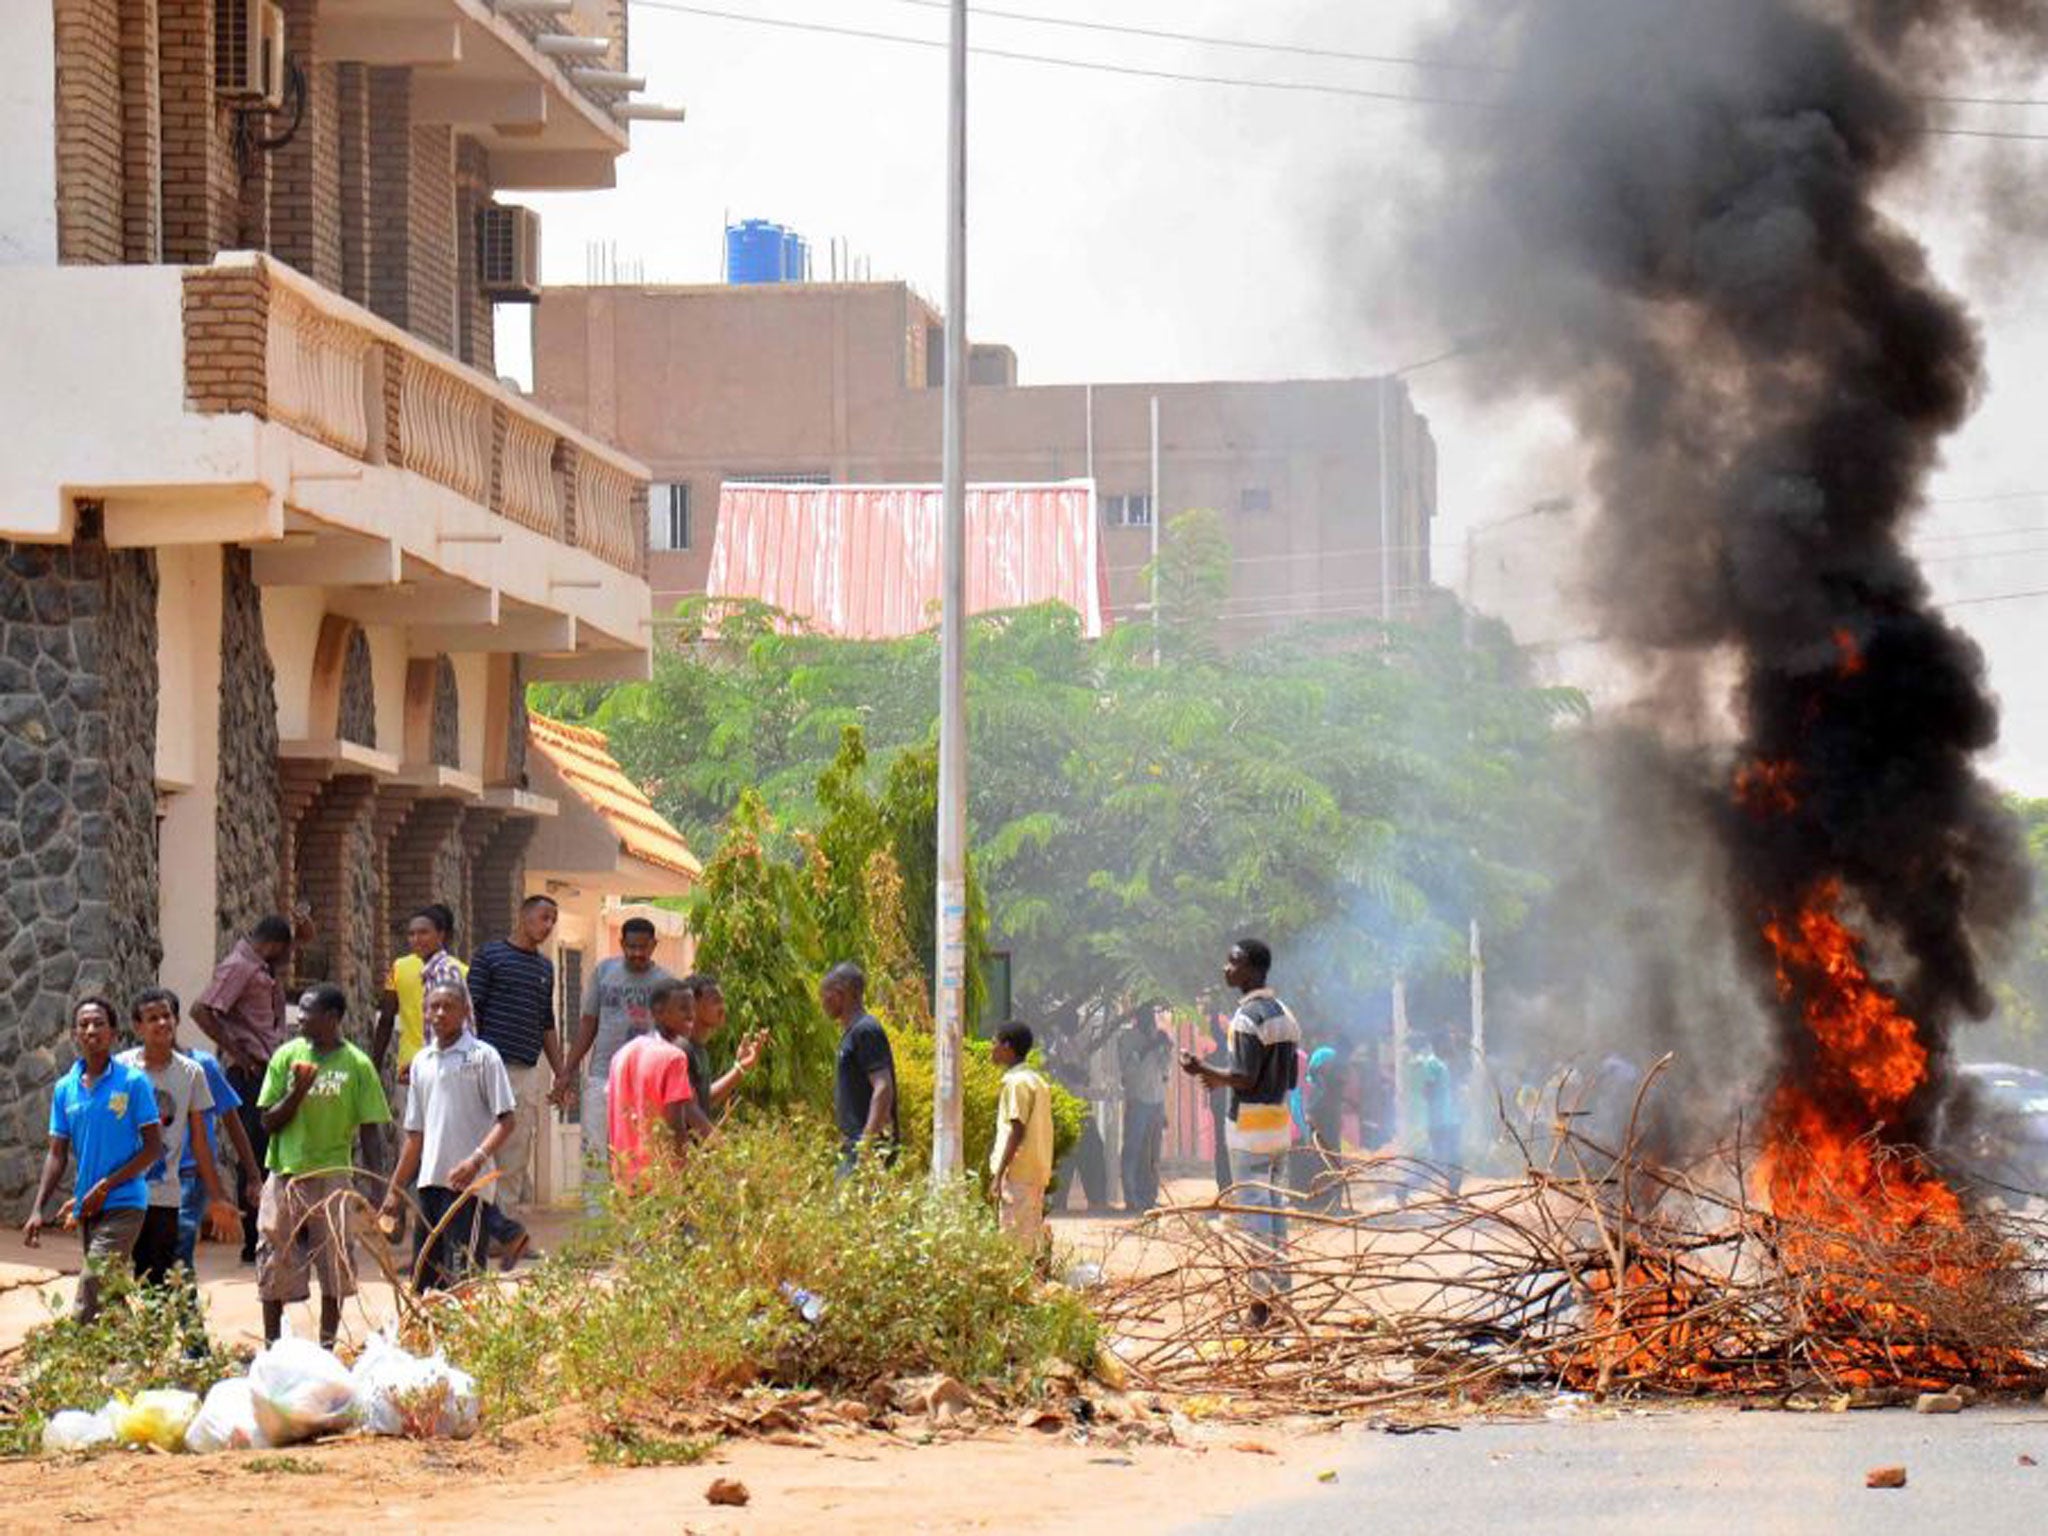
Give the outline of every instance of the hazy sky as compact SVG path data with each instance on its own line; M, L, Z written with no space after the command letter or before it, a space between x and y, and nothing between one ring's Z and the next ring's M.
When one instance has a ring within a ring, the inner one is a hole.
M1433 356L1451 339L1401 323L1402 306L1375 274L1381 187L1418 157L1425 118L1404 103L1176 82L979 57L971 71L970 332L1015 346L1025 383L1368 374ZM546 279L583 283L591 244L607 244L653 282L716 282L725 216L779 219L812 237L820 276L828 238L842 236L878 277L903 277L931 297L943 292L944 52L668 12L634 0L631 52L652 100L687 106L687 124L638 123L614 192L530 199L544 211ZM1993 772L2012 787L2048 796L2048 670L2037 659L2048 624L2048 436L2037 381L2048 366L2048 286L2035 237L1995 231L1992 218L2048 231L2048 143L1948 139L1926 188L1903 192L1896 213L1928 241L1943 277L1967 295L1986 332L1990 380L1977 416L1952 443L1919 534L1933 586L1987 652L2006 727ZM1465 401L1462 374L1484 366L1483 356L1419 373L1410 385L1437 433L1441 481L1438 574L1454 581L1466 530L1577 489L1570 435L1537 400L1482 411ZM1413 53L1438 6L1428 0L990 0L998 9L1366 53ZM980 18L977 44L1144 69L1416 93L1455 87L1461 77L1434 70L1222 49ZM941 39L945 13L907 0L703 0L703 9ZM2048 134L2048 111L1981 107L1955 121ZM523 375L524 316L501 308L501 355ZM2044 96L2009 79L1991 82L1987 94Z

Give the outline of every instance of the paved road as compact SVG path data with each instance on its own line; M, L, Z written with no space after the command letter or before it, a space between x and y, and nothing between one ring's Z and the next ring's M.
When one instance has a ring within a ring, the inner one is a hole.
M1750 1536L1951 1532L1969 1536L2048 1531L2048 1411L2032 1405L1984 1405L1951 1417L1919 1416L1903 1410L1841 1414L1743 1413L1720 1409L1534 1422L1466 1424L1459 1431L1399 1437L1362 1431L1331 1447L1337 1481L1313 1484L1298 1498L1251 1508L1224 1521L1188 1527L1190 1535L1373 1536L1549 1533ZM1888 1464L1908 1467L1908 1487L1897 1492L1865 1489L1864 1472Z

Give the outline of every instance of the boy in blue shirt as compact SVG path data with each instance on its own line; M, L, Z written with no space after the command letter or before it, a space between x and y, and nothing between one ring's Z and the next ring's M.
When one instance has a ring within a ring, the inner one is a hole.
M238 1111L242 1102L217 1058L210 1052L195 1048L180 1050L203 1070L212 1095L213 1108L204 1112L192 1138L188 1138L181 1158L180 1173L182 1188L177 1259L188 1273L196 1273L196 1245L210 1199L199 1175L194 1144L203 1136L218 1168L222 1168L220 1135L223 1129L234 1150L238 1167L259 1171L261 1166Z
M127 1264L141 1230L147 1202L146 1172L162 1154L162 1131L154 1088L145 1073L114 1061L115 1012L104 998L88 997L73 1008L73 1036L79 1059L54 1090L49 1127L49 1144L35 1200L23 1229L26 1245L38 1246L46 1207L75 1149L78 1164L74 1196L59 1209L60 1223L81 1228L86 1264L77 1287L74 1315L81 1324L92 1321L99 1311L103 1269L110 1263Z

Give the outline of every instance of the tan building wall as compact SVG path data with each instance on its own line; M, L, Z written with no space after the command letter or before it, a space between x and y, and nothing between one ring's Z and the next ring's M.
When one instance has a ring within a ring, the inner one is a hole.
M720 484L733 477L818 476L836 483L932 482L940 472L941 392L935 386L942 331L941 317L905 284L548 289L536 315L534 377L539 402L646 461L659 484L688 485L691 547L652 554L650 576L658 610L705 586ZM1348 616L1379 611L1380 380L1022 386L977 384L969 393L969 478L990 481L1096 478L1105 508L1150 488L1150 399L1161 402L1161 500L1168 518L1198 506L1222 513L1236 557L1226 617L1253 625L1284 615ZM1388 383L1393 465L1392 588L1396 612L1427 585L1435 487L1434 442L1399 381ZM1105 540L1113 609L1127 621L1142 602L1150 531L1113 525ZM1014 355L980 347L980 376L1015 376Z

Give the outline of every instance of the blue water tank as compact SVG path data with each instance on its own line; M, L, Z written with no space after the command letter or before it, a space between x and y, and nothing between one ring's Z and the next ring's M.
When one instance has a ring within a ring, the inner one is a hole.
M782 280L789 282L804 282L808 276L807 265L808 253L807 242L793 230L784 230L782 256Z
M781 225L765 220L748 220L727 227L727 277L730 284L751 284L774 283L784 280L785 244L790 235Z

